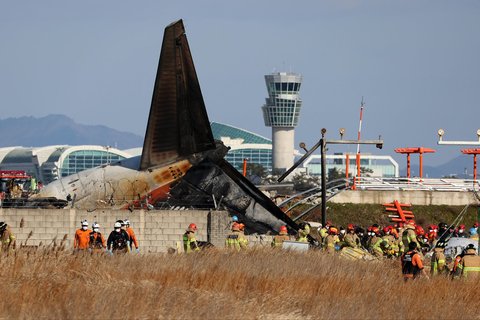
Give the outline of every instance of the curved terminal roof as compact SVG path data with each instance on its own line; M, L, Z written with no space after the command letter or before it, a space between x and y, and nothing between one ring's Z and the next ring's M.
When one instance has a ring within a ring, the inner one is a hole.
M232 126L215 122L211 122L211 127L213 135L215 139L224 141L224 138L228 138L231 140L242 140L240 144L270 144L271 146L272 141L264 137L246 130L242 129Z

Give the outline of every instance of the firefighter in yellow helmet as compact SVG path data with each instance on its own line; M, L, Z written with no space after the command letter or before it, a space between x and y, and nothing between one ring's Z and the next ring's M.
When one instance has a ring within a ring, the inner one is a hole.
M461 259L455 271L455 278L461 278L471 280L476 280L480 279L480 256L477 255L477 251L473 244L469 244L465 249L465 253Z
M290 236L288 234L287 227L284 225L279 228L279 234L273 237L272 243L272 247L282 247L284 241L286 241L290 240Z
M185 253L190 253L198 251L200 251L200 246L199 248L195 235L196 230L197 232L197 228L196 224L192 223L188 226L188 227L186 231L183 236L183 240L184 250Z

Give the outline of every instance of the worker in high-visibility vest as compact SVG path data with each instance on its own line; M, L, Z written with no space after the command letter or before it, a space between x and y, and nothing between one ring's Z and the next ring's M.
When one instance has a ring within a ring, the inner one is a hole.
M480 256L478 256L475 246L473 244L469 244L465 249L465 253L459 262L455 271L454 278L461 278L471 280L476 280L480 279Z
M188 227L186 231L183 236L184 252L186 253L190 253L198 251L200 251L200 248L195 237L195 232L197 231L197 227L195 223L191 223Z
M431 258L431 269L430 271L432 276L440 275L445 273L448 269L446 267L446 260L444 252L444 243L440 242L435 246L433 254Z
M272 244L271 244L274 248L283 246L283 242L286 241L290 240L290 236L288 234L287 227L284 225L279 228L279 234L273 237Z

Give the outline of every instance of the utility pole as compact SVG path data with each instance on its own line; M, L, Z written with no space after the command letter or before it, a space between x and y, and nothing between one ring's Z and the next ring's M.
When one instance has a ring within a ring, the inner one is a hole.
M438 141L438 145L453 145L457 146L468 145L480 145L480 130L479 128L476 132L478 141L447 141L443 140L443 135L444 137L445 132L443 129L439 129L437 133L438 133L439 140ZM480 149L464 149L461 153L470 154L474 154L474 172L473 191L475 194L476 172L476 151L478 150L480 153ZM477 222L480 221L480 204L477 204ZM480 237L478 241L478 246L477 253L478 255L478 250L480 250Z
M301 158L289 169L281 176L276 180L279 182L283 181L289 174L309 157L314 151L320 147L321 159L321 179L322 187L321 192L322 206L321 204L322 212L322 225L326 225L326 148L327 144L346 144L350 145L355 144L359 145L362 144L374 144L377 148L382 149L384 141L380 139L376 140L331 140L325 139L325 135L327 131L324 127L321 130L321 138L311 149L307 151L305 155ZM303 142L299 145L306 151L306 145ZM343 139L344 129L339 131Z

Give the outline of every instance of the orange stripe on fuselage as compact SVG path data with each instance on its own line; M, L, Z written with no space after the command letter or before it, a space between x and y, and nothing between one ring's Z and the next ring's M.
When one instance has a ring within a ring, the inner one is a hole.
M141 196L140 200L136 200L122 207L122 209L128 209L132 205L136 208L140 208L147 202L144 200L148 199L148 203L152 204L158 201L167 199L170 191L171 184L175 182L184 176L187 171L193 166L188 160L182 160L171 165L157 169L152 170L148 175L153 175L153 181L157 187L151 190L146 194Z

